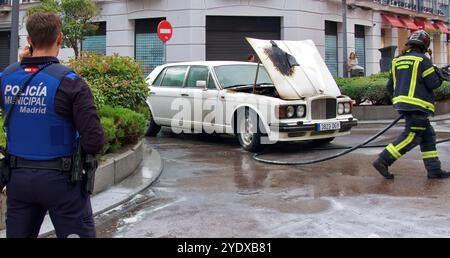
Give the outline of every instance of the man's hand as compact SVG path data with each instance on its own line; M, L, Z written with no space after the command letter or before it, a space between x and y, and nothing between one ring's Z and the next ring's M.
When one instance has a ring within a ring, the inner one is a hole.
M434 65L435 66L433 66L437 74L441 80L446 81L450 81L450 66L446 66L442 68L438 68L438 67Z
M19 59L20 63L22 61L24 57L31 57L32 55L31 51L30 50L30 46L28 45L24 47L21 51L19 55Z

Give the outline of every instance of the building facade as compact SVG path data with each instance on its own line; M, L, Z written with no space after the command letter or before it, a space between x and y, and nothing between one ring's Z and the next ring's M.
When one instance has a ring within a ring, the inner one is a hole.
M342 76L344 72L343 37L342 0L171 0L97 0L102 14L96 20L100 28L96 34L85 39L80 47L84 50L110 54L116 53L134 58L142 63L146 74L158 65L167 62L206 60L245 60L252 51L244 37L271 39L296 40L313 39L333 75ZM360 65L364 67L366 74L376 73L386 68L384 63L391 56L402 50L410 31L423 27L432 34L433 61L439 66L448 63L447 25L448 21L448 0L347 0L347 51L356 53ZM173 26L173 38L165 44L160 41L156 33L157 24L166 18ZM0 49L2 45L2 33L8 33L8 15L6 10L6 15L0 16ZM25 45L26 31L22 23L20 34L21 46ZM69 48L61 52L61 58L65 59L73 54ZM23 3L21 9L21 22L26 8L34 3ZM379 49L384 48L383 54Z

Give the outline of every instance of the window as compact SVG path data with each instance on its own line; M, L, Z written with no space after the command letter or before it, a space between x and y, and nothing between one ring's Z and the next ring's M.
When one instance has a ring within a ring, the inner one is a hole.
M366 68L366 62L365 43L365 27L360 25L355 25L355 51L358 62L361 67Z
M135 59L142 64L144 75L148 75L154 68L166 62L165 57L165 45L159 38L157 34L157 27L160 21L164 20L164 18L153 18L151 19L139 19L135 21Z
M167 69L168 68L164 69L160 72L160 73L155 80L152 85L155 86L160 86L161 84L162 78L163 78L165 73Z
M253 85L255 80L257 65L224 65L222 66L215 67L218 80L224 88L236 86L240 86ZM257 84L267 84L272 85L273 83L270 78L265 68L260 66L258 77Z
M196 87L196 82L199 81L205 81L206 83L208 76L208 72L209 72L207 67L195 66L194 66L190 68L187 80L186 87Z
M217 88L211 73L209 73L208 81L208 85L207 88L210 89L217 89Z
M174 87L182 87L185 78L187 67L183 66L177 66L173 67L168 67L161 85L163 86Z
M85 37L81 44L81 50L84 51L100 53L102 54L106 54L106 22L99 22L95 23L92 23L97 26L98 26L96 31L93 35Z

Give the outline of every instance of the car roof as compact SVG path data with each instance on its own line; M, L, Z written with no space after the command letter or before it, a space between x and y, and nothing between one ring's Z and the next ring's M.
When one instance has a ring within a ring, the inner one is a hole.
M195 61L191 62L185 62L171 63L163 65L163 66L167 67L168 66L182 66L180 65L187 66L201 65L204 66L212 66L231 65L256 65L256 63L250 62L230 61Z

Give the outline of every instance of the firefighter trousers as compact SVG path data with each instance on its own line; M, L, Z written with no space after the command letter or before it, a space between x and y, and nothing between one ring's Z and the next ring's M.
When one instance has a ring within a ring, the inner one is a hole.
M406 124L404 132L392 143L388 145L384 151L380 155L380 159L385 162L388 166L392 165L395 161L418 145L420 145L423 160L425 167L428 172L436 171L441 169L441 165L436 147L436 134L428 118L427 114L420 112L401 112L404 116Z

